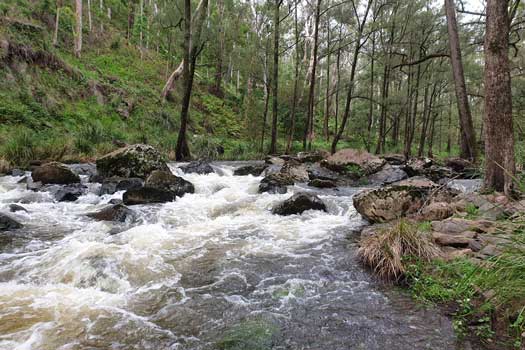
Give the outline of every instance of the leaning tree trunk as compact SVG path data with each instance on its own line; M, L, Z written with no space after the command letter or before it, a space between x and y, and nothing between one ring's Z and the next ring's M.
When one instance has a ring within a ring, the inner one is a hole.
M485 75L484 79L485 93L485 174L484 185L486 189L501 191L508 195L513 195L513 178L515 173L514 140L512 112L512 103L510 69L508 56L509 36L510 25L507 0L488 0L486 7L486 30L484 46L485 56Z
M453 73L460 125L462 138L461 145L461 157L472 160L476 160L477 156L476 139L471 114L465 82L459 38L455 10L454 0L445 0L445 6L447 21L450 50L450 56Z
M76 0L76 21L75 38L75 42L74 53L77 58L80 58L81 54L82 46L82 0Z

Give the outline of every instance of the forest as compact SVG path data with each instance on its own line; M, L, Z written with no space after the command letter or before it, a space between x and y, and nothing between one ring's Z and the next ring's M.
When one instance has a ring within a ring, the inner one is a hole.
M0 236L0 349L190 349L194 350L339 349L525 349L525 29L525 3L515 0L0 0L0 175Z

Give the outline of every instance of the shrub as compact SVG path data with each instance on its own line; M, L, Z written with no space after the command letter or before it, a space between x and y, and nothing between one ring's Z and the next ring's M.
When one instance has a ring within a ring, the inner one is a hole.
M18 127L11 134L7 136L7 141L2 148L1 152L3 156L7 160L14 164L23 166L28 164L29 161L35 159L36 147L36 133L29 129L24 127Z
M420 232L416 227L404 220L398 222L374 235L364 238L358 251L358 256L365 265L371 267L378 276L382 279L392 281L399 281L404 275L406 271L404 260L409 257L413 257L422 260L427 261L439 255L439 250L433 243L427 233Z

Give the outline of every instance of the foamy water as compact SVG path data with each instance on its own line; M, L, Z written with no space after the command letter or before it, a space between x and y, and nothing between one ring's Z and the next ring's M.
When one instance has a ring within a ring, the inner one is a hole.
M299 190L314 190L305 186L291 187L287 194L257 194L260 177L232 175L235 163L218 165L221 175L184 175L172 164L172 170L195 185L196 192L163 205L133 206L140 219L132 225L93 221L84 214L103 208L113 198L122 198L122 192L100 197L95 194L99 185L89 184L91 192L72 203L55 203L47 193L37 193L25 190L16 177L0 177L0 211L7 212L9 203L21 203L30 213L17 212L12 215L26 226L21 230L0 234L0 349L61 349L215 349L217 341L232 327L252 319L262 319L274 325L278 331L271 347L276 349L452 349L455 340L450 322L435 311L419 310L405 297L383 292L354 259L356 231L364 223L352 205L352 196L358 189L326 190L318 193L328 206L328 213L313 211L286 217L272 215L270 209Z

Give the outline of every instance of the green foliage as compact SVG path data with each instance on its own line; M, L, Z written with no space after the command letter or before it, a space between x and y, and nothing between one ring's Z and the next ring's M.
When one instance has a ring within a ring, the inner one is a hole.
M467 219L476 219L479 215L479 208L475 205L472 203L468 203L466 207Z
M31 160L35 159L36 150L35 133L31 130L25 127L20 126L15 128L11 134L5 138L8 141L2 146L1 153L5 158L13 164L26 165Z

